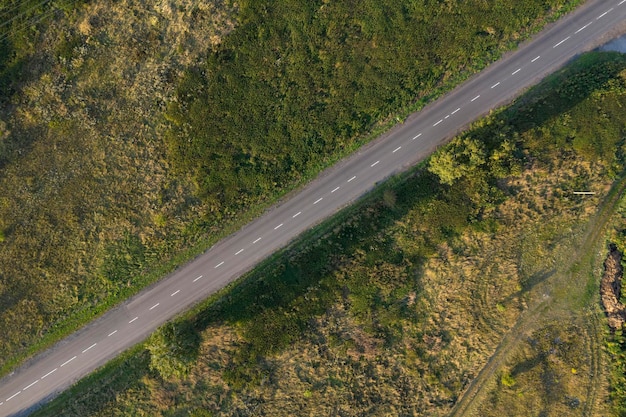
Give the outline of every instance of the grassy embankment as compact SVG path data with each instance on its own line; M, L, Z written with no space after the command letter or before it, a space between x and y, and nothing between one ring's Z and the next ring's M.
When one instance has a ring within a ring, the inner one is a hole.
M476 405L480 410L500 410L514 397L507 414L530 415L538 410L548 415L578 414L608 397L606 369L597 363L603 358L593 329L582 318L598 323L597 295L599 272L593 268L597 245L587 248L584 243L607 230L596 220L599 206L609 218L615 193L608 192L615 180L622 179L626 94L626 58L620 54L587 54L507 108L481 121L431 158L426 165L386 184L364 200L309 233L233 285L77 385L36 415L285 415L446 415L493 355L501 341L528 312L551 313L527 329L533 338L510 346L518 362L504 362L496 369L497 381L487 380L487 390L495 384L497 391ZM551 303L544 299L565 299L564 308L550 309ZM575 272L573 281L564 280L563 267ZM574 196L576 190L594 190L594 196ZM532 387L532 391L514 391L522 385Z
M243 1L234 6L228 1L181 1L175 9L165 2L148 3L136 0L50 3L41 9L33 2L2 1L0 12L15 19L0 28L2 53L0 57L0 330L0 371L5 374L14 364L65 335L210 246L321 169L485 65L559 13L578 4L580 0L478 1L429 2L391 1L341 2Z

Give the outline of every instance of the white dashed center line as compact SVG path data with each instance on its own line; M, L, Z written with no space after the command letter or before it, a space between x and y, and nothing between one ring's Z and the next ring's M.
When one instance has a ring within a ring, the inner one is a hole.
M218 268L224 264L224 261L223 261L219 263L214 267L214 269ZM281 225L283 224L279 225L279 228Z
M283 223L280 224L275 227L274 226L274 230L276 230L283 226Z
M299 212L295 214L291 217L294 218L295 218L301 214L301 212Z
M514 75L521 71L521 68L518 68L518 69L514 71L511 75Z
M38 380L37 380L33 382L24 388L23 387L23 391L25 391L40 381Z
M498 82L496 83L490 87L492 89L498 86L499 84L500 86L500 82Z
M567 37L559 42L552 47L555 48L559 46L563 43L570 39L570 36Z
M337 187L330 192L333 193L340 189L339 185L338 187Z
M451 111L451 115L453 115L459 111L460 111L461 108L458 108L452 112Z
M66 365L73 361L75 358L76 360L76 356L73 357L62 364L59 366L62 367Z
M258 238L254 241L253 240L253 244L257 243L258 242L263 238L260 237Z
M108 334L107 337L109 337L115 334L115 332L116 334L118 330L114 330L114 331Z
M411 139L414 140L418 138L423 134L421 133L418 134L414 137Z
M136 317L129 321L129 323L130 324L137 320L139 318L137 317Z
M161 304L159 303L157 303L151 307L150 308L149 310L152 310Z
M90 350L91 349L96 346L97 343L95 343L93 344L89 347L83 350L82 352L83 354Z
M355 178L356 180L356 176L351 177L349 180L347 180L348 183L354 180Z
M442 119L437 122L433 124L433 128L434 127L440 124L441 122L442 124L443 119Z
M320 198L313 203L314 206L316 204L323 200L323 197Z
M234 254L237 255L243 252L245 250L243 248L241 249Z
M59 368L56 368L54 369L43 376L41 378L42 380L56 371Z
M379 160L377 161L372 164L371 163L371 167L373 167L377 165L380 161Z
M595 19L597 20L601 19L603 17L613 10L613 8L610 9L603 13Z
M21 393L21 391L20 391L16 393L10 397L6 399L7 402Z
M192 281L195 282L199 280L204 276L202 275L199 276Z
M531 63L533 63L539 59L540 59L540 56L539 56L535 57L535 58L531 60Z
M392 153L395 153L401 149L401 146L400 146L396 148Z
M585 29L593 23L591 22L589 22L589 23L578 29L575 33L576 34L577 34Z
M174 296L180 292L180 290L178 290L174 292L169 296Z
M443 118L446 119L447 119L451 116L449 115L447 115Z
M623 1L619 1L621 2L617 4L620 5L621 5L626 2L626 0L621 0Z
M480 98L480 95L479 95L475 96L475 97L471 99L471 102L473 102L479 98Z

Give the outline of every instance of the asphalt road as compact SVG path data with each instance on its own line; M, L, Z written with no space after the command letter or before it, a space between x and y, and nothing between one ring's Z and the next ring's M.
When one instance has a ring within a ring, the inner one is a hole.
M231 236L221 241L201 256L33 359L14 373L0 380L0 416L25 415L34 407L48 400L118 354L144 339L161 324L234 280L303 232L371 190L378 182L421 161L448 139L488 111L506 103L548 74L556 70L577 54L596 46L599 40L618 33L626 20L626 0L591 0L571 14L566 16L482 72L378 139L326 171L304 188Z

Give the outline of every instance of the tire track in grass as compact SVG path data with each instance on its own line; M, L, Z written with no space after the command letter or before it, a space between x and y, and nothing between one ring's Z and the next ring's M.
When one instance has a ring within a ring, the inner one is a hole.
M494 375L508 359L525 336L540 328L548 322L567 313L580 317L580 311L573 310L566 302L551 298L541 301L522 313L515 325L506 333L490 358L461 395L449 414L450 417L456 417L472 415L473 410L489 392ZM580 260L587 260L587 256L595 257L594 250L598 245L607 225L609 220L615 211L626 188L626 176L623 172L621 178L611 189L601 204L597 214L589 220L580 247L571 257L572 261L551 279L556 285L571 284L573 279L590 278L585 272L586 268L579 269ZM584 415L592 415L595 407L602 378L597 377L601 371L601 360L602 351L599 347L600 341L598 335L598 316L595 314L587 318L591 321L587 327L590 339L591 368L594 376L590 381L590 387L585 404ZM556 280L559 276L565 279Z

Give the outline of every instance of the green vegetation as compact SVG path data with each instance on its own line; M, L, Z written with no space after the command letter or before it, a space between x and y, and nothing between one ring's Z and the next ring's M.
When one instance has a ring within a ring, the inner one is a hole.
M274 415L446 415L497 350L504 335L513 334L528 311L534 327L511 348L512 356L496 367L495 378L489 379L486 388L494 387L476 408L491 415L511 401L507 414L518 409L520 415L551 415L574 414L597 406L598 390L606 393L606 376L597 361L601 353L591 324L597 317L597 292L588 292L585 284L600 277L592 274L598 236L602 236L605 224L594 213L612 216L612 205L604 203L620 193L608 190L617 178L622 185L625 113L618 110L626 104L626 56L594 53L583 57L507 108L479 122L419 168L382 186L365 200L312 231L230 287L175 322L202 340L187 352L198 357L196 363L185 362L183 377L155 371L149 342L102 369L34 415ZM438 164L458 166L465 175L452 177ZM572 192L584 188L598 192L593 196L576 196ZM480 149L481 158L470 158L466 149ZM545 321L532 319L551 311Z
M611 385L610 398L613 405L613 411L615 415L621 417L626 416L626 339L622 331L617 331L613 336L612 334L607 343L607 351L610 358L611 373L610 378Z
M623 329L614 332L606 337L606 350L610 361L609 363L611 371L609 377L609 381L611 386L610 395L611 401L613 405L613 411L616 416L622 417L626 416L626 336ZM617 215L608 234L607 240L616 245L617 249L624 255L626 252L626 197L621 202ZM624 281L622 280L621 298L620 300L622 304L626 304L626 292L623 287ZM626 266L622 257L622 267Z
M226 216L298 182L359 143L362 134L401 109L418 105L496 58L502 48L533 30L536 19L566 3L561 1L528 0L523 2L456 1L452 2L407 2L388 0L302 2L283 0L278 2L246 1L240 3L239 25L209 57L205 64L189 70L178 88L178 100L168 106L167 117L172 123L167 139L169 153L177 169L193 173L198 193L212 211Z
M26 357L62 337L197 254L262 211L269 204L371 136L462 80L555 16L580 2L576 0L402 2L177 1L175 8L171 3L133 0L46 3L44 8L31 7L39 3L1 0L0 12L20 17L2 28L0 63L0 299L0 371L5 372ZM459 225L437 232L437 236L450 233ZM388 193L387 204L393 205L393 195ZM449 201L460 198L451 191Z

